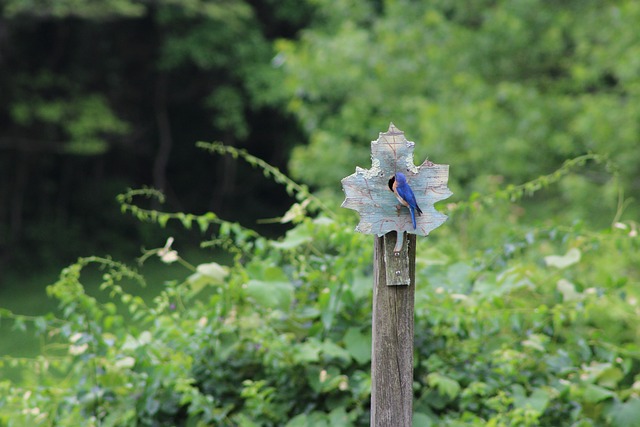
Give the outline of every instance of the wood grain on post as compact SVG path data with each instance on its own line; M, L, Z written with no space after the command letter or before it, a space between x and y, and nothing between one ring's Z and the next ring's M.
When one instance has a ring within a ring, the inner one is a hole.
M375 237L374 256L374 279L372 333L372 385L371 408L371 426L408 427L412 425L413 381L413 353L416 235L408 235L403 246L408 245L409 275L410 283L406 286L388 286L387 279L387 265L385 258L393 257L396 240L396 232L391 232L381 237Z

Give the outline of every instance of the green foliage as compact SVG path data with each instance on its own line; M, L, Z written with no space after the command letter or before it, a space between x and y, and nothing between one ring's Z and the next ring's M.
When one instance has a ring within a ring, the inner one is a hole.
M100 2L89 2L73 0L41 0L36 2L28 0L7 0L5 4L4 14L9 17L13 18L17 15L27 15L32 16L61 18L70 16L91 19L100 19L111 18L115 16L133 17L140 16L144 11L144 7L140 2L128 0L107 0Z
M291 226L283 237L274 240L202 208L199 214L159 211L165 195L153 189L129 190L116 197L122 211L167 233L169 222L209 235L202 248L216 246L226 253L194 264L177 252L169 235L165 246L145 251L139 263L154 257L186 268L180 280L149 282L129 266L108 258L85 257L65 268L47 293L59 303L58 311L41 317L0 309L0 319L18 332L35 334L43 349L37 357L0 356L0 425L200 426L360 426L369 424L372 254L371 238L353 232L353 212L337 212L318 194L337 193L339 180L369 162L369 141L392 120L418 143L416 158L451 164L451 186L460 199L445 205L451 221L427 240L419 240L415 313L414 424L422 426L634 426L640 418L639 247L637 222L625 220L630 202L624 194L637 192L638 163L640 6L634 1L553 3L539 0L452 2L314 0L304 3L187 0L135 1L40 1L6 0L0 10L8 26L3 61L18 68L3 74L3 115L9 130L2 141L21 155L3 160L8 182L24 183L2 207L19 205L28 178L37 179L44 161L27 153L40 151L98 155L135 129L155 129L162 112L181 111L187 126L179 128L180 116L170 117L176 162L192 166L203 156L187 158L179 148L184 128L192 131L195 110L209 120L201 134L220 132L231 145L199 142L200 149L242 160L285 189L297 202L277 221ZM289 126L273 123L278 140L264 139L251 122L269 107L289 111L309 136L309 144L296 146L289 165L295 178L322 191L316 194L275 167L233 144L253 138L287 158L281 135ZM55 250L66 250L71 236L97 236L107 209L95 202L94 228L60 227ZM25 211L41 212L59 175L53 172L38 196L26 200ZM87 176L69 155L65 179L71 183ZM199 199L198 180L209 190L211 180L191 176L196 166L188 168L188 186ZM132 93L151 93L140 112L129 108ZM125 154L153 152L157 135ZM90 291L85 274L100 272L100 290ZM137 295L138 284L159 290L148 300ZM270 28L269 19L281 26L309 23L305 30ZM57 211L77 188L68 184ZM45 223L29 228L35 236L51 228ZM292 38L278 40L274 48L266 39L284 34ZM40 31L53 37L41 47ZM90 39L90 48L68 41ZM41 20L54 29L49 33L37 24ZM114 55L120 49L137 61ZM0 217L20 217L17 209ZM83 191L96 198L94 185Z
M444 413L451 418L450 425L457 419L469 420L474 425L579 425L616 425L611 416L620 399L633 402L637 386L638 335L627 321L637 321L637 313L625 320L624 312L635 311L637 289L628 281L637 282L637 268L620 276L604 265L607 252L622 250L628 263L633 263L632 247L637 246L637 241L615 231L586 236L580 228L564 231L539 229L514 248L507 242L501 252L490 254L491 264L482 266L465 262L432 264L428 256L418 261L424 263L421 277L426 277L432 291L416 295L416 330L427 330L416 375L423 376L429 387L417 401L419 411L438 416ZM571 248L565 253L553 254L562 247ZM545 264L540 258L543 253L553 253L544 258ZM622 321L620 328L612 325Z
M548 2L541 0L475 2L473 6L463 2L441 1L419 2L404 1L360 2L357 7L348 1L316 1L321 18L303 31L299 40L278 41L279 65L285 76L280 95L309 135L309 145L296 147L289 164L294 177L312 185L330 189L356 165L367 166L369 159L369 141L392 121L417 143L416 157L453 165L450 186L456 195L468 195L485 187L487 176L510 182L528 181L558 167L565 159L594 151L608 156L620 166L626 191L637 193L640 158L637 139L640 114L639 64L637 60L640 35L634 26L640 19L640 6L633 0L610 2ZM606 197L618 183L602 186L603 175L588 173L575 180L584 185L560 186L558 203L546 203L559 212L568 201L578 206ZM596 204L578 214L593 217L610 214Z
M63 270L48 292L60 302L59 316L33 317L0 310L0 318L12 321L17 329L34 331L43 342L43 354L35 358L1 358L0 368L23 371L21 383L0 382L0 421L3 425L120 426L156 425L301 426L333 425L358 426L369 424L371 320L372 245L369 237L354 232L347 215L302 217L282 239L272 240L211 215L167 214L132 204L135 196L163 198L156 190L141 189L117 196L124 212L161 225L174 218L187 227L205 217L207 232L214 223L214 241L227 241L226 248L237 255L227 267L213 260L193 267L172 248L172 237L163 248L148 250L140 261L156 256L166 263L179 262L188 269L183 280L149 284L162 289L152 301L145 301L130 290L133 284L147 285L134 269L108 258L84 257ZM463 234L448 226L428 242L419 241L416 264L414 422L428 426L575 426L602 425L621 427L634 425L639 416L640 338L637 331L640 272L640 248L636 222L618 223L609 229L593 231L581 225L537 227L522 225L511 215L512 201L494 194L491 215L482 210L454 210L453 225L463 217L470 231L495 223L492 239L467 244ZM93 265L102 270L101 296L87 295L82 274ZM215 145L217 152L235 155L263 168L263 164L246 153ZM263 172L287 186L293 182L271 166ZM307 190L297 184L290 188L303 204Z
M317 209L322 211L323 214L332 217L334 216L333 212L318 198L311 194L307 186L301 185L289 178L277 168L258 158L250 154L245 150L236 148L219 143L214 143L198 142L196 145L201 148L214 153L232 156L235 159L241 158L253 167L261 169L265 177L271 179L277 183L284 185L288 194L295 197L306 205L310 203Z
M118 195L116 199L120 206L122 213L130 213L141 221L148 221L156 223L164 228L171 219L180 221L184 228L191 229L195 221L201 232L205 233L211 224L224 224L225 222L221 220L212 212L208 212L202 215L185 214L180 212L176 213L171 213L163 212L152 209L141 208L139 205L133 204L133 197L143 197L155 199L161 203L165 202L165 197L159 190L148 188L134 190L130 189L126 192Z
M109 146L108 136L117 136L125 134L130 130L128 124L117 117L110 107L106 98L96 93L92 93L66 98L61 97L53 100L46 96L42 96L42 92L53 92L71 90L72 84L64 78L58 79L46 72L29 81L21 81L18 89L24 99L17 101L10 105L10 114L15 123L24 129L42 127L47 135L52 140L49 147L38 148L78 155L95 155L102 154L108 150Z
M0 4L0 94L0 269L16 265L17 276L32 263L61 265L96 247L109 253L132 254L127 245L150 229L113 212L113 194L123 188L147 185L168 190L170 207L189 206L194 212L212 210L244 223L256 221L256 216L232 194L240 179L252 193L246 200L255 200L264 216L273 216L290 203L285 193L265 196L275 185L262 180L260 174L246 174L223 159L213 165L191 142L206 135L221 135L229 144L260 149L260 155L279 165L284 165L292 144L300 141L299 132L288 114L267 103L266 93L273 93L280 73L270 65L274 54L271 40L284 34L291 37L306 20L309 6L292 1L272 2L189 0L6 0ZM212 191L211 180L225 176L224 183ZM62 251L57 243L62 236L68 243ZM100 239L90 241L84 237L97 232ZM213 168L215 176L202 176Z
M531 197L537 192L559 182L577 169L584 167L588 161L592 161L598 164L604 163L607 171L615 173L616 167L610 163L606 157L596 154L590 153L572 159L566 160L560 168L550 174L540 176L523 184L517 185L510 185L505 188L497 190L489 194L472 193L469 201L448 204L448 208L451 213L463 209L470 209L485 206L493 206L498 200L514 202L519 201L526 197Z
M318 409L357 405L361 414L366 402L362 382L367 380L362 365L353 360L362 360L363 345L354 345L355 356L337 344L346 333L342 328L334 331L322 325L320 318L336 310L336 296L325 298L314 305L310 299L319 294L346 296L352 292L340 292L345 280L355 273L349 264L323 272L296 258L308 251L301 247L298 255L270 247L259 258L227 270L214 263L198 266L198 277L189 276L184 282L169 284L150 305L125 290L117 281L137 277L136 273L120 264L96 258L80 260L63 271L59 281L48 289L50 294L60 300L63 326L50 324L41 332L60 337L66 344L66 380L47 404L39 405L37 410L53 415L64 425L74 425L80 417L96 417L104 425L149 425L187 422L188 418L205 424L236 425L243 419L263 419L274 425L306 409L309 401L318 400ZM358 242L343 227L330 220L306 221L299 225L325 242L342 230L339 245L355 253ZM107 268L101 288L111 296L109 302L101 303L84 293L80 280L82 270L93 261ZM348 313L349 337L360 337L361 323L366 324L367 310ZM26 390L16 387L3 402L8 422L11 411L26 408L16 396ZM359 373L350 383L361 393L354 397L345 372ZM338 258L334 253L312 261L316 266ZM203 285L202 274L211 279ZM4 311L5 316L18 318ZM133 393L137 399L127 398Z

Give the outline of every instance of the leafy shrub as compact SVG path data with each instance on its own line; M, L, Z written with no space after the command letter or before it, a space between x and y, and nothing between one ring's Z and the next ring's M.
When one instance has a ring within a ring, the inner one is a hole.
M4 368L22 370L22 382L0 381L0 422L8 426L36 425L165 426L295 426L365 425L369 423L371 323L372 238L353 232L350 212L335 214L274 168L267 168L246 153L217 146L219 150L249 160L289 188L300 200L284 217L295 224L282 239L272 240L213 215L168 214L140 208L132 203L135 196L159 196L151 190L131 191L119 197L123 211L162 225L179 219L187 228L195 224L203 231L214 230L214 238L204 246L218 245L234 256L229 266L215 261L193 266L168 245L147 252L142 259L158 255L164 262L180 262L188 271L183 280L166 282L158 296L148 302L129 290L135 283L145 285L145 279L128 266L107 258L85 257L63 270L48 292L61 303L59 313L38 318L0 311L21 326L29 323L47 344L42 355L33 359L3 358ZM640 250L634 222L616 223L612 228L595 232L578 223L571 226L522 226L512 212L518 207L500 193L451 207L452 221L442 232L419 242L415 312L414 425L451 426L634 426L640 418L640 341L637 330L638 316ZM83 274L96 267L102 270L101 296L88 295L83 284ZM540 188L534 184L508 190L517 195ZM314 208L318 213L311 217L305 209Z

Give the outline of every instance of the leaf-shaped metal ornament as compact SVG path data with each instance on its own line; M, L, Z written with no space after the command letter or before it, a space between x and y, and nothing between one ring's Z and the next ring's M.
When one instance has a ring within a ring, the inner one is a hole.
M413 158L415 143L407 140L402 132L391 123L387 132L381 132L377 140L371 142L372 162L371 169L356 168L356 172L342 179L342 184L346 197L341 207L356 210L360 215L360 221L355 230L365 234L374 234L382 236L391 231L404 232L425 236L446 221L447 216L437 211L433 204L449 197L453 194L447 186L449 165L436 164L426 160L419 166L415 166ZM391 189L390 179L394 178L396 172L404 173L415 195L417 203L423 212L422 216L416 216L417 226L414 230L409 210L403 207L398 210L398 202Z

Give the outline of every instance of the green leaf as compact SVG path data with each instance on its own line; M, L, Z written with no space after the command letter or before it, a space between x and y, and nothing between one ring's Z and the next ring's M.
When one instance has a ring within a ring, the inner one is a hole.
M26 326L25 322L23 318L17 317L19 318L15 318L13 328L11 329L18 331L25 332L26 330Z
M190 214L181 214L183 213L179 214L179 218L185 228L185 229L189 230L191 229L194 216Z
M540 334L531 334L528 338L522 342L523 346L534 349L543 353L546 349L546 345L549 340L547 336Z
M597 380L598 384L605 387L612 389L616 388L620 380L624 379L624 373L617 367L611 366L600 373Z
M188 277L187 281L190 285L194 295L201 291L205 287L209 285L217 285L225 282L224 280L228 274L228 268L220 265L215 262L197 265L196 272Z
M34 325L37 333L43 333L46 331L47 327L47 323L45 318L43 317L37 317L34 322Z
M566 268L580 261L581 257L581 253L579 249L575 248L571 248L564 256L554 255L546 256L544 259L547 266L555 267L561 269Z
M329 340L325 340L322 344L322 351L324 355L330 358L342 359L348 363L351 359L351 354L346 350Z
M334 424L329 424L327 420L327 415L319 411L315 411L310 414L300 414L291 419L284 427L327 427L330 425L336 425Z
M349 417L344 407L340 406L330 412L328 417L330 426L342 426L347 427L353 424L349 421Z
M309 422L308 418L309 418L307 414L302 413L292 418L285 426L286 427L305 427L309 426Z
M157 221L159 225L163 228L165 228L167 223L170 218L170 215L160 213L157 218Z
M557 288L559 292L563 295L563 301L566 302L579 301L583 299L582 293L576 291L574 284L565 279L560 279L557 283Z
M268 308L287 310L290 306L293 299L293 295L294 289L292 284L288 282L271 282L255 280L251 280L247 284L245 289L247 296L263 307Z
M327 292L321 292L318 298L318 304L321 309L321 318L324 328L327 330L331 329L335 315L335 311L333 307L332 301L334 300L332 293L327 289Z
M151 396L150 396L146 399L145 408L147 413L151 415L153 415L159 411L160 407L160 403L158 400Z
M615 393L603 387L593 384L587 384L584 391L583 396L584 401L588 403L597 403L601 401L615 396Z
M636 398L631 398L627 402L616 404L613 411L612 410L611 423L612 427L640 427L640 399Z
M209 221L206 217L200 216L201 217L197 217L197 222L202 233L206 232L209 226Z
M228 274L228 268L214 262L209 263L201 264L196 267L197 272L214 280L219 282L223 281Z
M430 427L434 425L433 420L427 415L422 413L416 412L414 413L413 414L412 421L412 425L415 426L426 427Z
M440 394L448 396L451 400L458 396L461 388L459 384L456 380L450 378L444 375L435 372L427 375L427 381L430 387L437 389Z
M547 390L540 388L534 389L530 396L527 397L523 387L516 383L513 388L513 392L514 404L516 408L525 409L529 408L541 413L545 410L550 400L550 395Z
M320 343L315 339L311 339L295 347L294 352L293 359L296 364L303 364L316 362L320 359L319 355L321 348Z
M262 274L262 278L266 281L281 282L287 282L288 278L282 268L275 266L269 266L265 268Z
M117 367L126 369L131 368L134 366L136 361L133 357L128 356L117 360L114 364Z
M370 361L371 359L372 342L370 334L364 333L357 328L351 326L347 331L344 337L344 341L346 349L359 364L364 364Z
M312 232L305 224L302 224L288 231L287 232L285 237L281 242L274 241L270 243L275 248L287 250L295 248L301 245L312 241L313 237Z
M246 415L241 413L234 417L234 421L236 422L238 427L259 427L261 426L257 422Z

